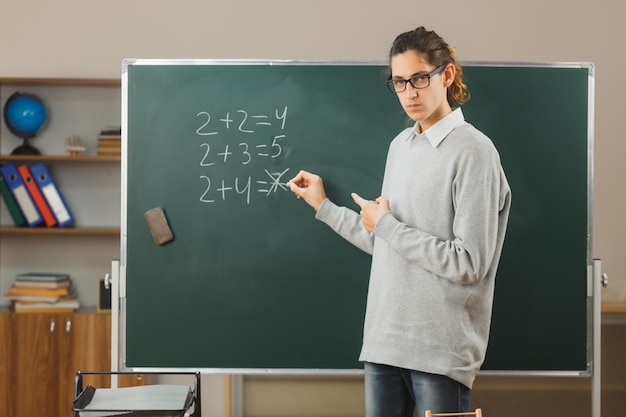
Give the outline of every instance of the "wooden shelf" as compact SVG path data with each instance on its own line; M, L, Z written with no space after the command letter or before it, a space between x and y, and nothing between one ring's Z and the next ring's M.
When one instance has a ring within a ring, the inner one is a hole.
M47 235L45 234L54 235L104 235L119 236L120 232L120 229L116 227L65 227L61 228L55 227L22 227L0 226L0 234L14 234Z
M601 312L604 314L622 314L626 313L626 302L603 302L601 306Z
M0 83L5 84L19 84L42 85L76 86L121 86L121 79L111 79L105 78L95 79L73 78L31 78L9 77L0 77Z
M34 142L42 155L14 155L10 153L21 140L4 128L0 133L0 165L33 165L41 163L47 166L74 219L73 223L65 227L39 225L35 227L17 226L4 201L0 202L0 260L1 282L4 287L10 284L11 277L25 269L64 271L72 276L81 305L96 306L99 292L92 279L102 274L102 265L110 264L110 253L119 253L121 230L119 216L120 181L122 160L121 153L99 155L96 148L101 130L110 125L119 125L121 85L121 78L64 78L42 77L0 77L0 91L5 98L17 92L31 93L44 100L48 108L54 110L54 117ZM83 136L88 150L78 155L70 155L65 148L65 138L74 134ZM46 362L57 363L64 355L55 348L47 353ZM56 416L64 413L66 407L59 410L46 408L43 413ZM6 414L2 405L3 391L0 387L0 417ZM9 408L13 415L28 415L17 408ZM85 264L74 265L75 256L85 258ZM3 348L0 342L0 354Z
M54 227L22 227L0 226L0 234L44 235L111 235L119 236L121 230L117 227L66 227L62 228ZM47 155L0 155L0 162L22 162L75 163L92 163L121 162L121 155L94 156Z
M59 155L0 155L0 161L31 162L84 162L117 162L121 161L121 155L91 156L81 156Z

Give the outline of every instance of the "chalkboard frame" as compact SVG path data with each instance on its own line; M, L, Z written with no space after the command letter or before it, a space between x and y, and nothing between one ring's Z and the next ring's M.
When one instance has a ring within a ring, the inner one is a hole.
M591 310L594 293L591 289L592 239L593 166L594 94L594 65L589 63L502 63L468 61L461 63L466 67L523 68L582 68L588 72L587 96L587 187L587 225L586 261L587 271L586 322L587 335L585 348L587 360L585 367L568 370L524 370L520 371L508 369L480 371L487 374L501 374L589 376L592 372L593 345L591 341L594 323ZM136 65L243 65L296 66L334 65L341 66L377 65L384 67L387 63L376 61L287 61L265 60L125 60L122 81L122 117L123 137L122 182L121 260L120 269L121 284L120 291L122 333L121 338L121 353L122 366L126 368L126 345L127 313L126 294L127 226L126 210L128 162L127 158L128 94L128 67ZM343 374L361 373L360 369L260 368L202 368L203 372L252 373L305 373ZM151 366L149 367L132 367L127 369L172 369L172 367ZM175 367L173 369L198 369L196 368L181 368Z

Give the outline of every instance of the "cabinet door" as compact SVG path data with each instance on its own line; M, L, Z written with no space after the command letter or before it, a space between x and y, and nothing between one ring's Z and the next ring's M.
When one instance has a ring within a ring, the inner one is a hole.
M7 313L0 313L0 416L11 416L10 406L11 392L10 394L11 375L10 371L11 345L11 336L10 315Z
M61 387L62 391L59 396L67 406L66 410L70 408L74 399L75 377L77 371L109 371L111 367L110 360L110 315L84 312L76 312L71 323L70 338L71 348L66 370L64 368L65 380ZM109 376L84 376L83 381L83 386L92 385L96 387L104 387L109 386Z
M58 416L60 408L59 386L63 373L59 372L68 356L69 340L66 325L72 318L72 314L50 313L24 313L11 315L11 320L13 336L12 345L12 370L13 380L11 391L15 400L12 417L31 417L36 415L49 416ZM61 415L69 416L71 407L71 403L63 405L68 412Z
M72 364L71 379L73 384L76 371L111 371L111 314L105 313L87 313L79 312L74 315L74 322L72 326ZM110 376L83 375L83 387L90 385L97 387L110 387ZM140 376L122 376L119 380L119 386L143 385L146 381Z
M12 355L2 355L0 359L10 357L11 372L6 372L9 383L0 385L0 401L6 395L16 400L0 402L0 416L23 417L41 416L52 417L72 417L71 406L74 399L75 375L77 371L108 371L111 367L110 361L111 319L110 314L103 314L78 312L68 314L48 313L0 314L0 330L3 337L0 341L0 355L2 350L11 351ZM110 377L86 375L83 381L84 386L106 387L110 386ZM128 379L120 381L120 385L142 385L144 380L129 376ZM10 336L8 330L4 331L5 326L11 328Z

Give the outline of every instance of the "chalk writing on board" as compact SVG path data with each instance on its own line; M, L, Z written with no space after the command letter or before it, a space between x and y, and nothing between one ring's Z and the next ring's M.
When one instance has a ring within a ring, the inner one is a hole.
M239 197L247 204L251 204L251 196L258 195L267 197L280 191L289 191L285 175L289 168L276 172L269 168L261 168L258 178L246 173L237 173L237 167L244 167L252 163L259 164L277 158L283 154L285 144L288 139L285 129L288 107L274 109L271 114L253 114L245 110L227 111L218 116L206 111L197 112L198 127L195 134L204 140L199 145L201 149L199 165L207 171L199 176L202 186L199 200L204 203L213 203L230 200ZM230 167L229 174L231 178L217 178L221 175L213 171L217 165ZM258 137L267 138L268 133L271 140L260 144ZM233 142L233 134L236 138Z
M241 133L255 133L254 126L274 126L269 116L265 115L251 115L245 110L237 110L231 119L231 112L226 112L225 116L214 121L210 112L202 111L196 115L203 121L200 127L196 130L196 134L203 136L217 135L220 127L224 127L227 130L231 129L231 124L237 128ZM275 109L275 121L280 123L282 131L285 127L288 107L285 106L281 114L279 109Z
M246 165L253 161L253 157L270 158L277 158L282 154L283 148L280 141L286 139L286 135L275 135L271 144L256 144L251 146L249 143L245 142L238 143L238 149L231 149L230 144L226 143L219 149L215 149L208 143L201 143L200 146L203 150L203 156L200 162L200 166L213 166L217 160L227 164L229 158L234 155L242 165Z
M233 183L229 183L222 179L220 183L213 191L211 178L208 176L203 175L199 177L205 181L205 188L199 200L205 203L213 203L217 201L209 197L214 190L220 196L222 201L226 201L228 195L234 193L245 196L246 204L250 204L251 187L252 179L251 175L241 181L239 177L235 177ZM287 181L283 176L290 170L288 168L281 172L269 172L266 168L265 173L270 180L264 179L254 181L256 186L255 191L266 196L279 191L288 191Z

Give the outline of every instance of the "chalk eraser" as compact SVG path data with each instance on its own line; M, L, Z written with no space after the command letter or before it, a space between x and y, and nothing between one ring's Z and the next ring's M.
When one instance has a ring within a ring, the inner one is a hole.
M173 235L166 218L163 210L161 207L157 207L150 210L145 213L145 218L149 229L156 244L158 245L162 245L173 240Z

